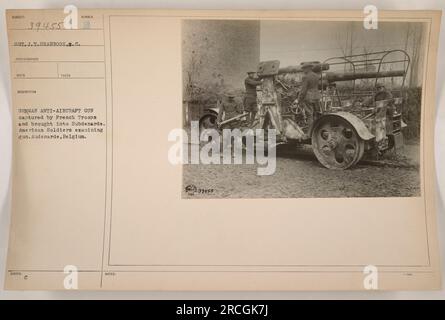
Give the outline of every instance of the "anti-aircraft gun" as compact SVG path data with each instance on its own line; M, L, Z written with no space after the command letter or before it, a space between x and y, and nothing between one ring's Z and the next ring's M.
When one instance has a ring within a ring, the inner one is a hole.
M388 150L397 149L403 145L402 129L405 125L402 120L402 115L406 98L405 82L410 63L409 55L404 50L391 50L370 53L328 58L324 62L314 61L308 62L313 66L312 70L319 75L319 88L321 95L315 121L308 123L303 102L298 100L304 63L282 68L278 60L260 62L257 71L258 76L263 80L257 90L259 111L257 118L251 127L276 130L282 143L310 144L317 158L322 165L330 169L346 169L354 165L367 153L375 157ZM208 110L200 119L200 129L217 127L217 109ZM383 84L388 88L383 88L383 92L376 89Z
M309 124L305 115L304 102L299 102L298 97L304 62L300 65L281 68L278 60L260 62L257 72L263 82L259 91L259 117L257 127L268 129L276 129L278 136L288 143L293 142L307 144L311 144L317 158L322 165L331 169L345 169L357 163L363 156L366 151L376 156L389 149L398 148L403 145L402 129L405 125L402 120L403 105L405 100L405 80L410 61L408 54L402 50L386 51L329 58L323 62L311 61L313 71L319 75L319 87L321 98L315 122ZM391 90L385 88L391 86Z

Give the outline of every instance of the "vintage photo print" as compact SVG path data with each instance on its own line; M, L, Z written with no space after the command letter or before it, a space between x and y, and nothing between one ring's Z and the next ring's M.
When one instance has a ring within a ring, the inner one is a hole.
M258 198L349 197L415 197L421 194L419 174L423 68L425 56L425 22L380 22L377 29L366 29L362 21L235 20L199 20L191 19L182 21L183 113L184 138L183 143L183 198Z

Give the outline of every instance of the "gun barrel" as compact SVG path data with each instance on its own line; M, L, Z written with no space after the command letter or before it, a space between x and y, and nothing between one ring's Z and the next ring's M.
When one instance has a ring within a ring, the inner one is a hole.
M278 69L278 74L294 73L298 73L303 72L302 65L298 65L294 66L290 66ZM329 64L325 63L317 63L319 64L314 64L313 70L316 72L324 71L329 70Z
M353 72L355 71L343 72L325 72L322 79L328 82L347 81L361 79L395 77L405 76L405 70L393 70L389 71L361 71ZM270 61L264 61L259 63L258 70L258 76L261 78L273 76L280 74L299 73L303 72L304 62L303 64L279 68L280 61L276 60L272 60ZM331 66L327 63L310 62L313 66L313 71L318 73L329 70Z
M361 79L377 78L394 77L398 77L406 75L404 70L393 70L391 71L382 71L378 72L374 71L349 72L342 73L330 72L324 74L323 77L325 79L329 82L347 81Z

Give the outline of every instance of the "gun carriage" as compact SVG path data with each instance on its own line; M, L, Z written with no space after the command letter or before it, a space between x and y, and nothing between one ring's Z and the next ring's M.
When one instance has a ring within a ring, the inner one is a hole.
M376 157L388 150L400 148L403 144L402 128L407 125L401 120L406 99L405 81L410 62L408 54L402 50L392 50L330 58L322 62L316 61L310 62L313 72L318 73L320 98L313 121L309 122L305 109L304 102L298 99L301 88L301 76L305 62L298 65L281 68L278 60L259 62L257 73L263 84L258 87L258 101L259 111L254 123L249 124L251 128L275 129L280 143L295 144L310 144L317 158L324 167L331 169L347 169L360 161L365 154ZM216 110L210 111L200 119L201 125L207 127L216 125ZM387 94L380 94L382 86Z

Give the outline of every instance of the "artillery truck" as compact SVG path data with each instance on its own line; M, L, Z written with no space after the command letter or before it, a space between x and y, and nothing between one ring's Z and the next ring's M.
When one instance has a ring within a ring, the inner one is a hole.
M301 86L302 67L306 62L300 65L281 68L278 60L260 62L257 71L258 77L264 80L258 88L258 103L259 111L254 123L249 124L251 128L275 129L281 143L292 144L310 144L317 159L325 167L331 169L347 169L360 161L365 154L375 158L389 150L396 150L403 145L402 129L406 126L402 120L402 115L406 101L405 79L410 62L408 54L402 50L385 51L329 58L323 62L311 61L313 71L319 74L319 87L321 98L315 119L312 123L308 123L303 103L297 99ZM209 110L200 120L201 127L208 128L216 125L216 117L215 110ZM377 88L383 85L389 93L387 99L378 99Z

